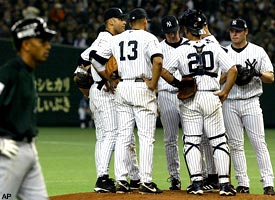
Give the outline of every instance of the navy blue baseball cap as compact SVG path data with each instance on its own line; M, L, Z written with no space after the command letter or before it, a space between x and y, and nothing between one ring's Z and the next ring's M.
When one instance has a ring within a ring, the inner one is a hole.
M141 19L148 18L147 14L145 10L141 8L136 8L132 10L129 15L129 21L132 22L136 20Z
M163 17L161 21L162 27L162 29L165 34L177 32L179 29L179 25L178 21L175 16L169 15L164 17Z
M246 29L247 29L247 24L245 20L241 18L235 18L237 19L233 19L230 24L230 30L234 30L233 29L237 30L242 31Z
M104 14L104 21L106 21L111 18L117 18L121 19L126 17L126 13L125 15L120 8L113 7L113 8L108 9Z

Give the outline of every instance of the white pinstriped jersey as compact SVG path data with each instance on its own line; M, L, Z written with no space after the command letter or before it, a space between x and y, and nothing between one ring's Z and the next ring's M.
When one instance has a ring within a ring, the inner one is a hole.
M99 51L108 47L109 47L109 43L111 43L113 36L110 32L106 31L102 31L104 32L100 32L97 38L92 44L92 45L83 52L81 54L82 59L89 61L90 60L89 56L90 52L94 50L95 51ZM94 81L98 82L102 80L100 76L98 74L96 70L92 67L91 66L91 71Z
M162 54L160 44L157 38L152 34L146 31L142 30L127 30L120 34L113 36L112 40L109 44L112 46L107 50L102 52L98 50L97 54L105 58L109 58L112 54L115 57L118 63L118 72L122 79L132 79L140 77L145 77L150 79L152 76L152 69L151 56L155 54Z
M213 73L217 74L217 78L206 75L197 75L195 76L198 87L198 90L220 90L220 85L219 83L221 71L228 71L231 67L235 65L232 59L219 45L213 42L205 40L200 40L198 41L186 41L182 46L178 47L176 53L169 60L164 68L166 68L169 72L174 73L177 68L182 76L191 74L196 71L199 66L202 66L204 70L208 73ZM198 54L195 47L199 48L203 48L201 55Z
M163 66L165 66L167 62L167 61L171 55L173 55L177 48L175 48L167 44L167 40L162 40L160 44L162 49L163 57ZM177 88L172 86L168 83L161 77L160 76L158 83L158 91L167 90L165 91L175 92L179 90ZM178 70L172 75L175 77L179 80L181 80L181 76ZM187 40L186 38L182 38L182 42L186 41Z
M237 52L233 50L231 44L226 47L228 50L228 54L236 63L237 64L241 64L242 66L246 66L253 65L257 71L260 71L261 73L269 71L269 72L273 72L274 71L273 66L267 54L263 48L259 46L252 43L248 43L248 44L241 52ZM263 93L262 86L262 82L260 78L258 77L253 77L251 81L247 84L243 86L239 86L235 84L234 85L230 92L228 96L228 99L245 99L250 98L255 96L259 96Z

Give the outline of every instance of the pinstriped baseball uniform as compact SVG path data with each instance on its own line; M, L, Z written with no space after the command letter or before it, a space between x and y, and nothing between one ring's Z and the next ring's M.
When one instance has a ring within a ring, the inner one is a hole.
M158 82L158 108L160 115L161 122L163 126L164 132L164 138L166 157L168 168L168 170L170 177L181 181L180 174L180 162L178 146L179 124L181 120L179 108L179 101L177 97L177 93L178 89L174 87L169 84L161 77ZM173 52L176 51L176 47L173 47L167 43L167 40L163 40L160 44L162 49L164 59L163 60L163 66L165 66L169 56L173 55ZM177 70L174 75L178 79L182 79L180 74ZM188 40L185 38L181 38L181 42Z
M203 180L202 173L202 157L199 145L201 141L201 136L204 132L210 140L211 145L214 149L213 154L215 163L219 177L219 182L224 183L229 182L230 162L229 148L226 139L221 104L219 97L214 95L213 92L219 90L220 86L219 81L221 70L227 71L235 64L232 60L220 46L211 42L203 40L198 41L187 41L180 47L178 47L177 52L167 63L166 67L172 74L175 70L179 70L182 76L196 72L197 68L203 67L204 70L203 75L194 75L198 86L198 91L194 97L180 102L180 109L183 120L184 140L184 152L186 161L190 175L191 181L199 181ZM200 54L196 52L201 52L201 56Z
M271 162L265 139L264 124L262 110L260 107L259 97L263 92L261 79L258 77L253 77L252 81L242 87L235 84L230 92L227 100L223 104L223 112L225 121L225 125L228 133L230 147L231 147L232 158L234 165L236 177L239 186L244 186L249 187L249 179L247 173L247 167L244 149L244 129L246 131L255 152L263 186L263 187L274 186L273 179L274 181L274 176ZM241 64L242 66L253 65L257 71L264 72L273 72L273 66L267 54L263 48L249 42L246 47L242 51L238 52L233 49L231 45L227 46L229 56L238 64Z
M115 148L115 143L117 135L117 113L115 103L114 101L115 95L109 92L105 92L106 87L104 86L100 89L99 89L102 79L93 67L91 67L91 73L93 78L95 82L91 87L89 93L89 98L90 108L92 112L95 124L96 130L96 136L95 159L97 172L97 176L100 177L106 174L109 174L109 165L111 160L112 154ZM89 56L91 51L98 50L106 47L102 44L107 41L111 41L113 36L109 32L105 31L100 33L94 43L81 54L82 59L89 60ZM135 151L131 150L133 151L128 151L128 165L129 175L132 180L139 180L139 171ZM131 142L135 145L134 135ZM77 69L81 71L81 67Z
M201 147L203 158L203 175L206 179L209 175L217 174L217 173L213 157L212 148L210 144L209 140L205 134L203 134L201 143ZM219 43L213 35L210 35L202 39L209 42L211 41L217 44L219 44Z
M118 136L115 151L115 172L116 180L126 180L127 170L125 163L127 149L131 142L131 135L133 131L135 123L136 123L138 129L139 143L140 147L139 154L140 174L141 182L148 183L152 181L153 150L154 136L156 126L157 110L157 104L156 93L148 88L145 82L135 79L138 78L145 77L149 79L152 77L152 67L151 58L153 55L162 54L161 48L159 42L155 36L148 32L143 30L126 30L126 31L113 37L110 49L100 54L103 58L108 58L112 55L115 57L118 63L118 72L122 80L118 85L116 89L116 100L115 98L118 114Z

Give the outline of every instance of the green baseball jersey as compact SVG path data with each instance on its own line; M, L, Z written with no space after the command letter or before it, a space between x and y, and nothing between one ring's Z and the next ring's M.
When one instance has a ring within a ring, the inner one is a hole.
M36 120L36 93L33 69L26 65L21 58L17 57L0 67L0 136L11 138L15 140L21 140L25 137L31 138L37 135Z

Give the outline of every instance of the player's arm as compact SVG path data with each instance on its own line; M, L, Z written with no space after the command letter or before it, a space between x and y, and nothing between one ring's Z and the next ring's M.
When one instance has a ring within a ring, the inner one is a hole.
M237 76L237 69L236 65L232 66L227 72L227 76L224 88L220 91L216 93L214 94L218 96L219 96L220 99L223 104L224 100L226 100L227 97L236 80Z
M108 80L112 80L111 79L108 75L108 74L106 70L106 63L108 62L109 58L105 58L97 54L97 52L93 51L91 51L89 57L90 57L90 61L95 70L103 77Z
M149 89L154 90L157 88L158 81L161 74L163 61L163 56L160 54L154 54L156 55L152 56L152 76L151 80L149 80L145 78L144 79Z
M167 69L163 68L162 67L161 76L167 83L168 83L175 87L179 88L180 86L180 80L176 79L172 74L173 73L170 73Z
M260 77L262 81L262 82L267 83L273 83L274 81L274 73L269 71L265 71L267 72L262 72Z
M220 81L220 84L224 84L226 81L227 76L227 72L223 73L222 72L220 79L219 83Z

